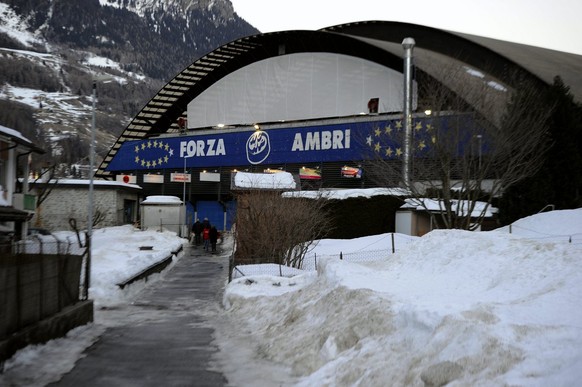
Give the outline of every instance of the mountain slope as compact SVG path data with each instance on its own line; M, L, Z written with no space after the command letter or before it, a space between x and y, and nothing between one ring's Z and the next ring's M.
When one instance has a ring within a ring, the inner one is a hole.
M258 31L236 15L229 0L87 0L80 1L59 0L0 0L0 108L0 124L19 130L26 136L50 150L41 163L60 166L61 174L68 175L71 163L86 162L91 125L92 80L97 74L108 73L115 82L98 84L96 120L98 154L103 156L130 120L165 83L195 60L219 46L240 37L258 33Z

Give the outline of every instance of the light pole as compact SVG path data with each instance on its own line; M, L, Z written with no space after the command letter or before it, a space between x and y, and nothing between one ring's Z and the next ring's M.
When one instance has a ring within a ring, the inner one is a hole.
M188 227L187 222L187 218L186 197L186 182L187 178L186 161L187 159L192 157L195 155L189 155L191 156L184 155L184 159L183 180L183 203L184 209L183 207L184 217L184 223L183 232L187 234Z
M410 174L412 130L412 77L413 55L413 49L415 45L415 41L412 37L408 37L403 40L402 45L404 49L404 102L403 106L404 124L404 137L403 166L402 176L406 188L410 188Z
M476 136L478 140L478 164L479 172L481 169L482 149L482 135L480 134Z
M92 81L92 106L91 129L90 154L89 183L87 226L87 235L86 239L87 255L87 259L85 269L85 281L84 298L88 299L89 294L91 262L92 256L91 252L92 248L92 232L93 220L94 198L94 176L93 176L95 160L96 116L96 87L98 81L105 82L112 81L113 77L105 75L94 77Z

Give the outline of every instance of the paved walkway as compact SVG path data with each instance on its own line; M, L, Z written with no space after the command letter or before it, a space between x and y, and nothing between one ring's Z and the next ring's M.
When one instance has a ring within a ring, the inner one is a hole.
M64 375L60 381L50 386L141 386L224 386L228 382L220 372L213 370L212 356L219 351L213 343L212 315L219 307L228 271L228 259L225 255L210 255L201 248L187 247L183 256L168 272L163 279L154 283L136 297L133 303L115 310L95 312L117 314L115 326L107 329L97 342L85 351L85 357L79 360L72 371Z

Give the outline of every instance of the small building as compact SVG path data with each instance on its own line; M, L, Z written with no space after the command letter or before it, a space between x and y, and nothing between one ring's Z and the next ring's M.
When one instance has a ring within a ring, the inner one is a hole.
M405 202L395 214L395 232L407 235L416 236L422 236L435 229L439 228L437 224L434 224L433 215L443 212L444 204L434 199L414 199L408 198ZM484 231L494 229L496 226L494 220L496 209L490 205L485 208L485 203L481 202L476 202L471 217L476 223L481 216L484 219L475 231ZM468 208L469 204L467 201L454 201L452 206L459 206L459 209L455 208L461 215L465 212L464 208Z
M149 196L141 203L141 228L145 230L153 228L155 229L172 231L183 237L187 237L189 233L189 226L193 222L186 220L186 211L183 200L175 196L157 195Z
M0 243L7 242L13 239L23 239L27 233L27 222L34 213L36 205L36 197L28 189L28 181L29 169L28 156L33 153L41 154L45 152L15 130L0 125ZM20 169L22 178L18 176Z
M43 191L48 192L47 196L42 198L36 213L31 222L35 227L45 228L51 231L70 230L73 225L80 230L87 229L89 202L89 194L90 180L70 179L57 179L46 182L37 182L31 185L31 189L39 193ZM137 223L139 216L139 210L138 203L142 196L142 188L138 185L115 181L93 180L93 222L95 228L118 226Z

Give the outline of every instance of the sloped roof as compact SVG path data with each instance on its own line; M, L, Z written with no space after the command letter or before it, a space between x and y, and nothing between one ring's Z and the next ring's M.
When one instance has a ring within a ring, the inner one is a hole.
M514 75L519 72L543 84L551 84L555 75L560 75L579 101L582 96L582 56L519 44L452 32L414 24L385 21L365 21L332 26L318 31L286 31L255 35L242 38L221 46L192 63L165 85L130 122L102 162L95 176L109 179L114 177L105 169L125 141L138 140L162 134L179 134L182 129L179 125L180 119L185 119L188 103L225 76L252 63L280 55L307 52L322 52L342 54L368 60L399 71L403 70L401 41L408 36L416 40L415 53L415 65L422 70L424 64L443 57L462 62L476 69L482 70L510 86L515 82Z
M33 151L36 153L45 153L45 151L34 144L30 140L23 136L20 132L10 128L5 127L0 125L0 136L5 137L9 139L16 144Z

